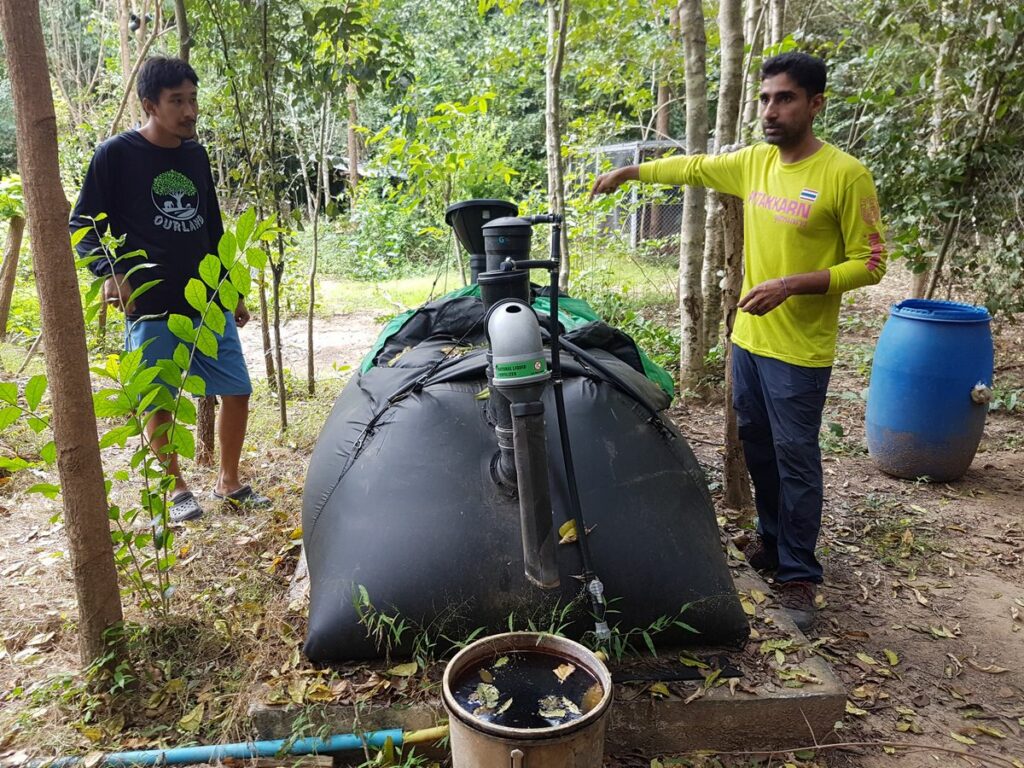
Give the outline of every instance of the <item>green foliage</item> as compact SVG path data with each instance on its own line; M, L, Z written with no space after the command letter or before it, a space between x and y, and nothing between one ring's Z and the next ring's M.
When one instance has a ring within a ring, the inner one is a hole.
M444 258L449 241L448 233L437 227L421 208L404 205L383 179L366 179L358 188L357 202L350 219L339 226L340 231L336 247L325 249L323 267L325 272L363 281L380 281L415 274L425 267Z
M216 358L217 342L214 333L224 332L226 310L233 311L250 286L249 269L263 265L263 251L254 245L275 232L270 221L256 222L255 211L249 210L239 218L235 232L225 232L216 255L207 255L198 270L203 280L190 279L185 296L199 315L198 320L171 314L167 325L181 340L171 360L159 360L157 365L146 365L141 348L109 355L91 369L103 384L92 396L96 417L116 423L100 433L99 448L126 447L129 441L139 440L128 464L141 483L138 502L126 507L111 503L108 508L115 562L124 582L124 592L138 597L142 607L166 615L174 589L169 576L175 563L174 534L168 522L169 496L175 481L167 472L167 455L195 456L195 441L189 426L196 423L196 406L182 392L198 396L205 394L205 382L189 372L197 349ZM21 420L37 434L49 428L48 414L42 409L47 383L45 375L32 376L21 393L12 382L0 382L0 432ZM112 265L143 254L118 252L124 238L101 232L95 224L107 218L102 214L71 237L74 245L91 229L100 239L102 254L78 261L83 265L102 257ZM154 435L168 439L162 454L157 454L143 434L157 413L169 414L169 422L156 428ZM94 278L86 293L86 315L89 320L98 314L105 277ZM12 472L33 467L40 463L17 457L0 459L0 467ZM37 483L28 490L55 498L61 488L49 483ZM56 445L51 441L40 450L40 461L51 465L56 459ZM108 494L114 481L128 482L132 474L120 469L105 481ZM158 282L149 280L133 291L131 302ZM145 262L132 267L126 274L137 273L146 266Z
M893 257L905 259L912 271L922 271L935 262L949 234L946 269L951 291L954 285L969 301L976 296L993 311L1015 312L1021 310L1022 266L1019 243L1024 227L1020 214L1024 112L1024 73L1009 61L1020 55L1024 41L1024 13L1003 3L944 4L939 12L924 3L907 3L898 8L884 2L870 2L858 7L840 29L837 20L818 20L806 33L805 43L834 62L829 78L836 95L821 124L826 136L863 159L872 170L879 188L885 220L893 232L890 244ZM940 52L945 58L939 71Z
M13 101L9 82L4 76L0 81L0 173L9 173L15 170L17 162L16 153L16 141L15 118L13 107Z
M452 628L461 626L460 605L450 605L439 613L425 626L401 615L396 611L390 614L374 606L364 585L353 585L352 602L360 623L366 628L368 638L372 640L377 650L390 660L391 653L404 645L404 639L408 637L411 658L417 663L419 669L424 670L451 652L471 643L484 632L484 626L465 632L463 636L451 637Z
M0 219L10 219L14 217L25 217L23 192L20 175L14 174L0 178Z

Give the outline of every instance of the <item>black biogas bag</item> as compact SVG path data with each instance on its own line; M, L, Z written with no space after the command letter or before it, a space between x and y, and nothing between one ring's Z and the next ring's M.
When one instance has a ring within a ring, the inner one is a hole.
M368 635L367 616L382 612L439 635L462 637L481 627L488 633L531 622L545 629L555 616L564 634L578 638L595 627L577 575L583 571L578 546L566 543L557 548L560 587L542 591L524 577L518 503L513 493L495 482L492 467L498 449L494 426L488 419L487 353L481 301L472 289L464 289L393 322L338 399L322 431L309 466L303 499L303 534L312 590L305 654L314 661L372 658L385 653ZM676 625L659 635L659 645L742 643L749 628L727 567L705 478L686 440L662 413L671 399L651 378L650 364L626 334L592 319L592 310L578 310L584 317L566 315L562 367L566 416L581 504L588 526L591 557L610 604L609 624L623 633L675 614L698 634ZM550 386L544 393L550 487L555 527L569 520L566 481ZM416 630L405 633L393 654L407 652Z

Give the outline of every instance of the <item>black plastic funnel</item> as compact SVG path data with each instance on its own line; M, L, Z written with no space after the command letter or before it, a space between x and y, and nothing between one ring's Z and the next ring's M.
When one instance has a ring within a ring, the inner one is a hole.
M453 229L461 245L470 256L471 282L476 284L478 274L486 269L486 259L482 227L495 219L517 215L518 209L516 205L508 201L493 199L475 199L452 204L446 209L445 220Z

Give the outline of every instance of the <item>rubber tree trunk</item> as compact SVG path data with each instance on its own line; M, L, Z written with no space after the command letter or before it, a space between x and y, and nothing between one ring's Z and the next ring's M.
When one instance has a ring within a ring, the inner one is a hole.
M731 334L743 278L744 239L742 226L743 206L741 199L734 196L723 196L722 200L724 224L725 274L722 300L725 323L726 341L725 411L726 417L724 442L725 446L723 461L723 503L730 508L744 511L744 522L750 522L753 515L753 500L735 414L732 404L733 391Z
M178 57L187 62L189 61L191 45L192 43L186 11L186 4L185 0L174 0L175 14L175 19L179 37L179 50Z
M277 145L275 74L276 57L271 48L269 10L269 4L264 2L261 6L261 52L263 60L263 95L264 109L263 124L269 152L269 162L271 169L279 168ZM281 313L281 288L285 266L285 252L283 235L278 231L276 238L278 261L269 260L272 282L272 300L274 343L274 361L276 368L276 375L280 429L283 434L287 429L287 390L284 380L282 352ZM281 194L276 178L272 173L270 191L276 222L283 223L282 215Z
M679 37L679 11L678 6L673 6L669 12L669 35L673 42L661 63L661 75L658 86L655 124L656 140L671 139L672 97L673 54ZM654 204L651 208L651 234L657 238L662 236L662 231L665 206Z
M315 394L315 375L314 323L316 295L316 286L319 252L319 223L323 197L330 192L323 185L323 176L317 172L312 220L313 226L313 248L309 271L308 288L307 339L307 392L311 395ZM327 124L330 119L330 98L328 94L321 106L319 131L316 154L317 159L325 160L325 146L327 131Z
M742 99L742 118L736 135L746 142L752 138L758 111L759 67L755 65L760 60L763 47L765 19L765 8L763 0L746 0L744 16L744 39L749 51L744 66L744 93Z
M7 340L7 330L21 246L25 225L25 219L20 216L12 216L9 220L9 226L3 261L0 267L0 340Z
M132 70L132 60L130 48L130 40L129 19L131 12L130 0L118 0L118 17L120 52L122 76L124 83L123 87L130 88L128 81L129 74ZM140 109L137 95L130 89L127 102L126 109L130 125L134 126L140 124Z
M348 83L346 90L346 95L348 106L348 117L347 136L349 171L350 203L350 210L355 209L356 191L360 178L358 168L360 157L360 139L356 129L358 125L358 91L355 83Z
M719 93L714 140L714 153L718 154L736 142L736 126L739 118L743 85L743 72L742 68L744 45L742 22L742 0L720 0L718 19L720 45L720 74ZM724 212L721 201L724 196L712 190L708 192L706 226L707 240L705 246L702 278L704 347L709 350L719 342L723 314L722 287L724 275L725 227Z
M770 45L775 46L782 42L786 35L785 28L786 0L769 0L769 18L770 24L769 41Z
M945 104L946 96L945 92L946 72L950 56L952 33L945 30L950 10L950 0L945 0L941 4L936 20L940 28L944 33L936 57L933 78L931 121L931 128L927 153L930 160L934 160L944 149ZM919 272L914 273L912 280L911 295L915 298L923 298L927 292L931 271L931 265L925 264L926 268ZM926 238L921 238L920 243L927 252L929 243Z
M705 202L705 190L701 187L689 186L685 189L681 235L680 258L680 296L681 340L680 381L683 389L696 390L704 374L704 359L707 351L704 347L701 274L704 248ZM680 7L681 30L684 43L686 103L686 142L688 155L707 153L708 135L708 120L706 58L706 37L702 4L700 0L682 0Z
M547 0L547 16L548 24L546 64L545 72L546 92L545 125L549 205L554 213L565 214L564 177L560 123L560 83L564 60L569 8L569 0ZM561 261L559 279L560 288L566 291L570 272L570 255L568 250L567 225L561 228Z
M216 396L206 396L198 399L196 431L197 438L196 447L196 463L202 466L213 466L215 457Z
M17 146L38 291L48 380L53 408L51 424L54 432L65 524L78 605L81 661L86 665L103 656L108 647L103 633L123 619L109 527L108 508L93 406L83 313L67 228L69 210L60 179L56 122L37 0L0 0L0 21L16 120Z

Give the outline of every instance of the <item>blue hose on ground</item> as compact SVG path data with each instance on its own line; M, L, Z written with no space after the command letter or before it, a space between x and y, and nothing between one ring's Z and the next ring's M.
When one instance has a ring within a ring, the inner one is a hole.
M340 734L325 738L309 737L290 741L286 739L215 745L169 748L162 750L143 750L107 754L93 768L112 768L124 766L155 765L182 765L213 762L227 758L271 757L283 754L292 755L327 754L362 749L364 745L380 748L390 739L396 747L406 743L420 743L437 740L447 735L447 725L406 734L400 729L390 729L358 734ZM31 768L72 768L81 764L84 758L75 756L31 763Z

